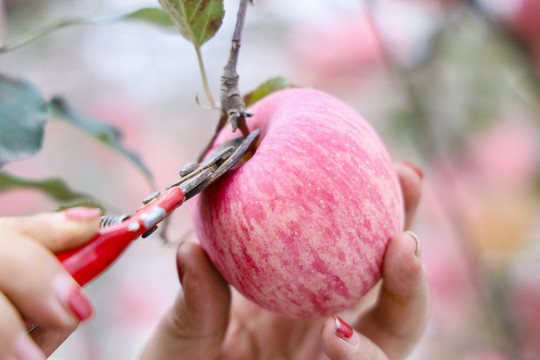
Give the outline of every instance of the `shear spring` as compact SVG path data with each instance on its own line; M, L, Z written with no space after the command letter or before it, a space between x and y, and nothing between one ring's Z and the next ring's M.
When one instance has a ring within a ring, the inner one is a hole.
M125 214L123 215L117 215L101 216L100 219L100 228L104 228L122 223L122 222L130 217L130 215Z

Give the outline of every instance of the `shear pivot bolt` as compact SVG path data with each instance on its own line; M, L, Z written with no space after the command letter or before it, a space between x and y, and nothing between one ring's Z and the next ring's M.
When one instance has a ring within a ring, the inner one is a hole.
M188 162L182 167L179 173L181 177L183 177L189 174L199 167L199 164L195 162Z

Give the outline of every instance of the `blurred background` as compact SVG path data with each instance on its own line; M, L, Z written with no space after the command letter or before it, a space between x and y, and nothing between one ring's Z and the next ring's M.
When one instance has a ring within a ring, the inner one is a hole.
M377 130L395 162L409 161L424 169L424 193L413 229L420 237L432 295L428 328L410 359L540 359L540 139L540 0L378 0L259 0L248 11L239 63L240 89L246 93L271 77L282 76L295 85L315 87L336 95L357 109ZM161 190L175 178L181 166L198 155L212 135L219 113L203 109L207 104L193 46L175 32L136 20L64 27L18 49L0 55L0 73L32 82L48 97L61 94L77 109L121 128L125 147L137 153L154 175L154 186ZM186 205L175 212L169 224L167 245L157 235L135 242L113 268L85 288L96 309L96 317L78 330L51 358L56 359L134 359L179 289L174 259L176 243L191 235L189 212ZM90 194L112 213L132 213L153 189L137 167L68 124L49 120L42 151L32 158L8 164L5 169L17 175L34 178L61 177L75 190ZM4 23L0 22L0 39L15 40L30 32L65 19L92 18L121 14L145 7L158 7L157 0L4 0ZM238 1L225 0L226 17L221 30L202 49L211 89L217 99L221 72L227 59ZM17 190L0 193L0 216L29 214L57 209L58 204L37 191Z

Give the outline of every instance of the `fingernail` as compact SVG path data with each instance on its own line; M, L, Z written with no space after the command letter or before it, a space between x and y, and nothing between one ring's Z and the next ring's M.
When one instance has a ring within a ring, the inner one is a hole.
M78 285L74 281L63 276L56 279L54 286L57 296L64 307L77 317L81 322L89 318L93 315L93 308L89 300Z
M181 285L183 285L183 282L185 274L185 270L183 265L180 260L179 256L177 256L177 269L179 280ZM177 254L179 254L180 249L185 242L186 241L183 241L178 245Z
M20 334L16 341L15 348L16 356L17 360L45 360L46 358L44 354L35 343L31 339L26 333Z
M101 209L97 208L83 207L76 207L70 208L65 210L64 213L65 217L69 220L80 221L88 221L93 220L99 217L102 213Z
M338 316L334 316L336 328L335 330L335 334L340 338L349 343L352 345L357 345L358 343L358 336L351 326L344 321L339 317Z
M418 237L414 232L410 231L406 231L405 233L412 237L415 240L416 244L416 249L415 254L419 259L421 256L421 245Z
M70 294L68 303L70 308L81 321L88 319L93 315L93 308L89 300L80 288L74 288Z
M180 263L177 267L178 271L178 275L179 279L181 285L183 285L183 279L185 274L183 273L185 272L183 266L181 266Z
M424 174L422 170L416 165L412 163L405 161L402 164L409 167L410 168L414 171L415 171L421 180L424 178Z

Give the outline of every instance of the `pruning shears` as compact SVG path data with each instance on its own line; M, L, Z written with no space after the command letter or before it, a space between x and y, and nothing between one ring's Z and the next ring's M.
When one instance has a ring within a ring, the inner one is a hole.
M180 177L168 186L163 193L155 192L145 199L142 206L138 209L134 215L108 216L101 217L101 226L97 235L83 246L55 254L65 268L81 286L87 283L104 271L120 256L130 243L140 236L145 237L149 235L156 229L158 224L186 201L205 189L224 174L235 166L256 141L260 134L260 130L254 130L246 138L240 137L223 144L211 157L199 164L195 163L187 163L180 171Z

